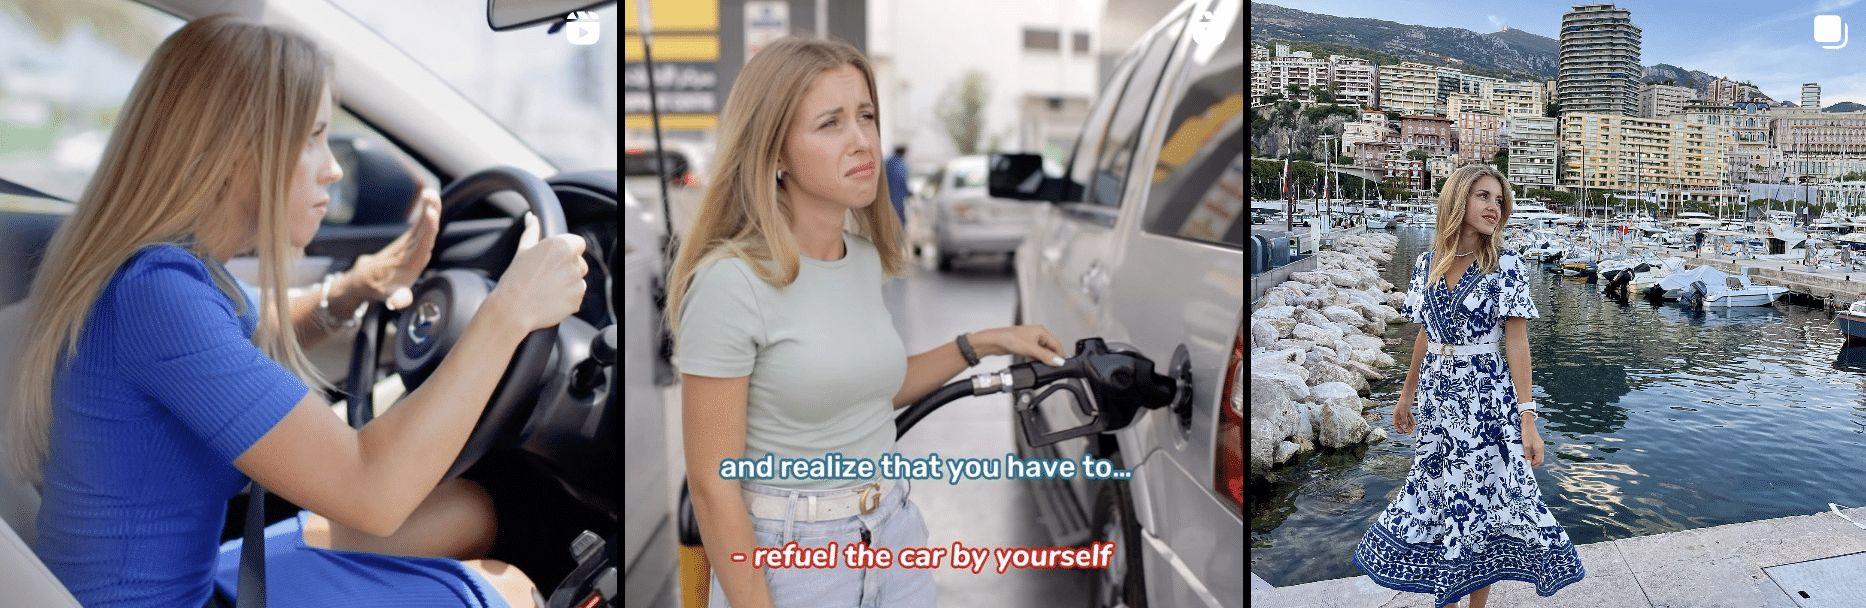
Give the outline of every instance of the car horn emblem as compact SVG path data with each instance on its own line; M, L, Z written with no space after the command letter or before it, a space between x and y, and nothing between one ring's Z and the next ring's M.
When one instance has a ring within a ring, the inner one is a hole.
M432 336L436 325L439 321L441 312L439 306L431 301L425 301L418 306L409 329L411 339L417 347L425 346L428 341Z

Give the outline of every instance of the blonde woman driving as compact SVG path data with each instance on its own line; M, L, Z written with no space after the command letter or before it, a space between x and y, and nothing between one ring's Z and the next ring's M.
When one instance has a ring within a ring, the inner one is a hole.
M228 500L251 479L309 511L267 530L268 606L532 606L532 583L510 565L478 558L492 543L491 506L482 489L461 479L441 484L522 337L574 313L583 294L582 239L570 234L524 245L433 378L359 431L333 416L300 343L328 334L321 292L288 300L287 272L318 230L328 199L324 188L342 177L326 141L331 119L333 67L328 57L304 37L222 15L193 20L162 42L136 84L81 202L56 233L32 288L7 445L15 472L43 487L36 553L79 601L89 607L182 607L232 605L239 543L219 543ZM438 200L428 194L409 233L330 288L329 309L349 310L407 287L426 264L438 224ZM257 254L260 284L250 291L223 267L230 257Z

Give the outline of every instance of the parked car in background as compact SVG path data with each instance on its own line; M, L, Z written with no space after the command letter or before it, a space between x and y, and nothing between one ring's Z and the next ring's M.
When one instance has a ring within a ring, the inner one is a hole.
M673 209L672 228L675 234L682 234L696 213L710 169L711 153L703 145L679 140L664 140L660 155L652 141L625 144L622 162L625 189L636 199L647 223L656 234L667 235L668 223L662 218L669 208ZM672 199L672 205L664 204L662 182L666 183L666 195Z
M631 504L624 510L622 526L623 587L630 606L655 607L673 606L678 599L675 526L667 430L669 423L662 388L672 380L671 366L663 347L662 303L666 262L659 241L660 232L639 215L625 213L622 222L623 376L624 442L624 492ZM629 193L624 192L625 206L637 207Z
M1014 400L1037 410L1029 426L1017 415L1015 441L1020 457L1076 460L1090 454L1133 472L1130 480L1031 479L1044 523L1059 546L1111 540L1118 549L1111 567L1097 571L1092 606L1222 608L1246 605L1243 496L1244 346L1245 110L1242 0L1186 0L1143 35L1114 68L1088 114L1064 176L1041 176L1041 157L1027 154L994 155L989 180L991 196L1038 201L1028 235L1015 260L1018 301L1014 323L1041 323L1066 343L1097 336L1154 360L1154 373L1173 375L1192 386L1191 402L1139 412L1127 427L1034 447L1026 437L1080 428L1092 421L1065 391L1037 401L1035 394L1017 394Z
M939 271L950 271L954 260L960 257L983 254L1012 254L1028 234L1034 205L1018 201L991 197L986 189L987 156L965 156L949 160L927 180L927 189L912 216L919 224L908 229L915 254L936 257Z

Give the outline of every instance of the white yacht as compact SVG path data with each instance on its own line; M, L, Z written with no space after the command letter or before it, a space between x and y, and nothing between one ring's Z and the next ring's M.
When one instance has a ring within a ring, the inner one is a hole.
M1545 228L1553 225L1556 221L1567 217L1566 215L1552 212L1539 201L1530 200L1526 201L1519 201L1512 209L1511 220L1522 222L1526 227L1535 228Z
M1711 215L1699 212L1686 212L1678 214L1671 222L1674 225L1692 230L1701 228L1707 230L1720 228L1724 222Z

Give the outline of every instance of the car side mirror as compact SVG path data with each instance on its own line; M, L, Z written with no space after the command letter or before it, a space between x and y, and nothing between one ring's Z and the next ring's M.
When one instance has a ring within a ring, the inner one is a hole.
M1043 157L1033 154L991 154L987 181L989 196L996 198L1026 200L1065 201L1063 194L1065 180L1048 177L1043 171Z
M331 202L324 221L329 224L356 226L405 224L409 207L418 195L419 182L393 153L370 141L347 135L332 135L330 143L332 152L346 177L330 187Z

